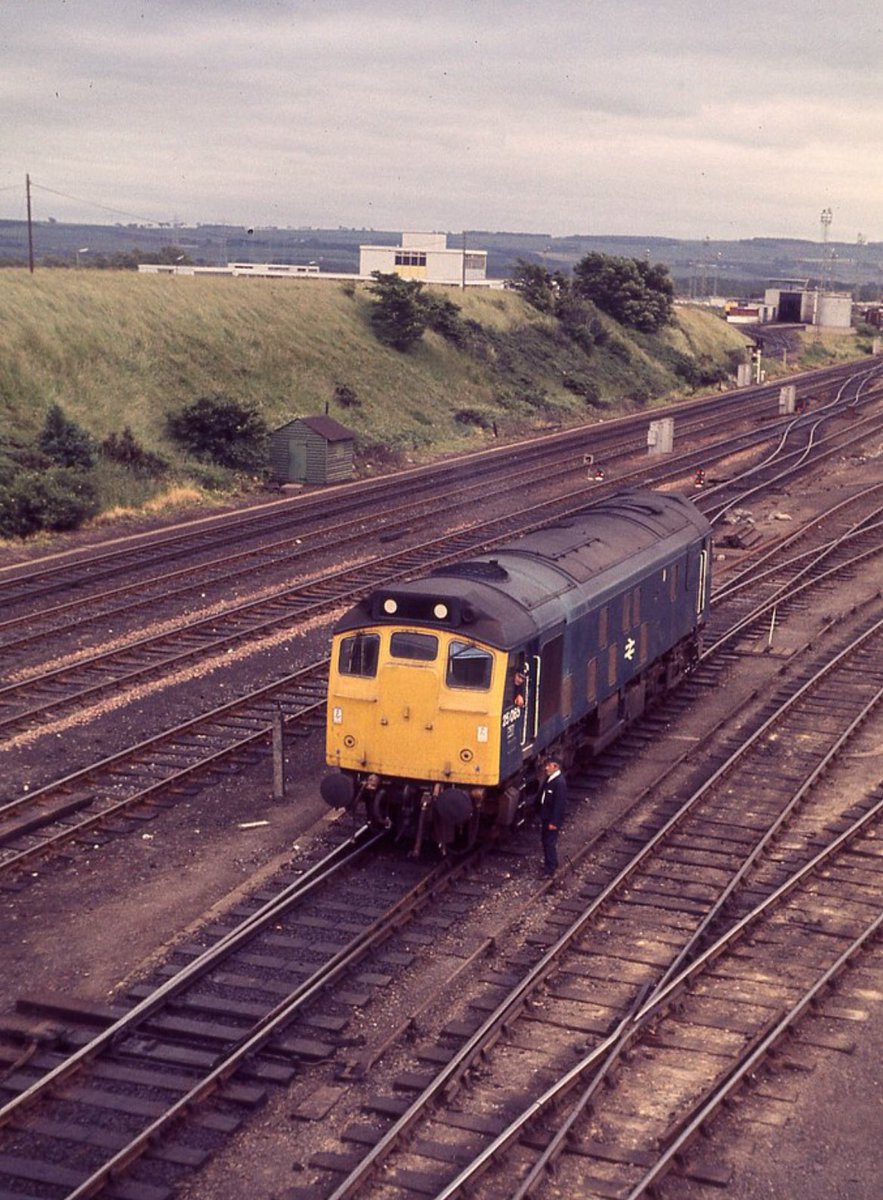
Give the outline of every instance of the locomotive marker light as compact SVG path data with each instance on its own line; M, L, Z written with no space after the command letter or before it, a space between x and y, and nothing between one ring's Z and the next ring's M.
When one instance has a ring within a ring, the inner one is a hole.
M391 598L386 598L383 602L383 612L388 615L395 615L398 609L398 605L395 599Z

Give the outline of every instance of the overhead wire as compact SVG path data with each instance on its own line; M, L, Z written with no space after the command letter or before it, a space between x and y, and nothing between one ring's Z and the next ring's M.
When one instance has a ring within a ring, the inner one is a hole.
M105 205L36 183L31 177L31 188L83 204L89 205L97 209L120 216L126 216L139 221L156 225L171 224L171 222L163 222L152 217L148 217Z

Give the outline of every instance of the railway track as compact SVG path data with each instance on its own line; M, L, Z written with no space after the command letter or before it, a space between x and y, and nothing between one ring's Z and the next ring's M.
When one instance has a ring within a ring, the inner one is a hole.
M826 666L797 669L775 700L759 701L747 719L741 699L733 702L729 735L708 739L707 762L691 756L670 768L666 795L654 788L613 831L582 848L566 887L545 885L516 904L502 890L511 873L490 861L478 877L468 861L433 868L396 858L392 874L373 859L363 874L345 864L346 883L320 895L326 863L304 865L268 897L258 896L236 931L221 923L196 944L180 945L163 984L136 990L115 1010L79 1012L70 1003L33 1000L23 1006L46 1021L66 1021L73 1055L44 1033L0 1086L18 1096L0 1107L0 1178L10 1196L39 1194L76 1200L107 1186L114 1197L161 1200L262 1097L262 1089L301 1081L301 1094L314 1091L330 1057L341 1083L379 1075L385 1056L397 1049L390 1095L367 1099L367 1112L344 1129L341 1149L313 1151L308 1196L370 1195L377 1171L400 1192L411 1193L414 1178L448 1188L466 1161L464 1144L478 1166L523 1175L525 1150L536 1155L537 1120L547 1123L553 1088L563 1097L619 1045L652 1028L652 1045L675 1036L660 1030L661 1011L693 983L691 956L699 945L716 944L718 926L751 928L758 889L767 899L781 889L781 871L804 872L829 824L845 846L843 825L855 816L829 807L841 795L834 773L838 756L853 745L881 699L880 656L883 622L856 615L862 633L837 625L837 655L820 646L814 657ZM413 1067L400 1062L415 1016L406 1012L367 1045L346 1030L376 1028L368 992L410 967L415 946L443 943L445 928L455 936L457 966L445 977L452 996L471 998L457 1020L447 1013L436 1036L422 1038ZM481 1100L500 1055L508 1112L516 1100L533 1115L529 1127L500 1119L499 1105ZM463 945L461 925L495 897L506 916L503 926ZM624 1155L608 1136L595 1160L634 1169L647 1155ZM415 1132L416 1113L443 1095L448 1118ZM422 937L414 928L436 885L443 890ZM582 1136L576 1163L584 1189L587 1154L598 1138ZM818 812L809 808L824 771L832 793ZM747 814L739 771L754 794L760 777L766 786ZM880 816L880 799L866 804L860 838ZM541 1086L540 1109L523 1095L527 1078ZM406 1130L413 1140L402 1161L390 1157ZM374 1138L362 1165L351 1171L356 1147ZM771 771L770 747L787 758L787 770ZM386 960L363 965L379 945ZM353 1007L368 1006L364 1021L355 1020ZM472 1118L460 1085L468 1079ZM712 672L696 688L717 686ZM679 1134L690 1126L685 1114L676 1122Z
M809 677L795 682L686 801L629 829L601 856L595 846L591 868L557 918L546 916L547 933L533 939L539 953L523 975L519 957L484 975L485 988L435 1042L436 1053L448 1050L448 1063L399 1106L397 1120L383 1124L379 1102L343 1133L341 1151L312 1160L326 1174L313 1193L336 1200L385 1195L530 1195L553 1159L560 1158L556 1183L563 1194L638 1199L683 1153L687 1139L773 1046L880 929L879 887L883 866L877 842L883 825L883 793L866 796L860 815L836 809L836 788L826 789L811 820L806 815L822 772L829 772L883 700L883 679L879 667L883 622L877 617ZM771 773L770 746L779 747L788 767ZM819 887L821 872L844 872L844 883ZM431 1058L419 1052L412 1076ZM644 844L632 855L628 841ZM802 826L792 817L803 806Z
M96 829L138 812L142 804L153 805L215 772L237 768L271 743L274 723L281 717L290 730L308 732L323 722L327 661L320 660L141 742L57 779L30 788L0 805L0 873L18 872L74 843L93 836ZM795 593L787 603L796 604L795 574L805 578L800 594L856 569L864 558L873 558L883 549L873 501L880 488L871 488L835 507L826 519L814 523L816 548L803 554L796 566L787 552L795 539L789 539L775 554L786 562L761 574L759 563L726 586L714 606L709 627L721 648L737 634L746 637L766 618L782 620L778 600L790 587ZM509 534L525 514L459 534L452 547L449 539L429 543L421 550L427 557L418 562L413 551L371 565L371 573L356 576L360 588L393 576L396 566L404 575L468 553L468 538L475 538L472 549L484 548ZM352 575L338 574L299 594L300 615L333 607L351 596ZM824 538L823 532L832 522L839 527L847 511L866 506L850 537ZM80 689L73 698L81 705L111 685L103 680ZM529 510L537 526L549 520L550 504ZM175 661L206 653L206 646L195 645L180 653ZM71 696L51 696L49 709L70 704ZM150 662L132 672L139 678L163 665ZM276 616L265 622L271 626L291 618ZM226 646L213 626L214 646ZM759 601L756 594L760 584L767 585ZM747 603L742 594L747 588L753 598ZM732 606L736 591L739 595L738 610ZM140 817L149 817L154 810L149 807ZM770 590L770 579L780 581Z
M96 652L82 650L63 663L28 672L26 667L0 689L0 733L31 725L72 704L83 707L108 690L129 687L145 678L172 670L195 658L229 652L233 646L349 601L351 597L381 578L392 579L424 568L425 563L443 561L446 556L478 551L500 539L566 515L598 494L591 484L558 499L521 507L501 518L481 522L421 545L414 545L389 559L388 573L384 576L383 559L368 559L349 571L334 571L305 582L275 589L260 598L231 605L208 616L178 622L160 633L122 641L122 645ZM23 617L6 621L7 631L21 621L28 630L3 648L7 652L18 643L46 645L50 630L40 628L38 620ZM835 453L867 433L863 430L819 440L818 454ZM651 483L663 482L683 470L680 462L638 472ZM103 623L118 610L102 610L88 618ZM157 603L151 596L126 603L125 608ZM346 527L345 541L354 537L351 525ZM883 427L883 417L865 421Z
M216 558L244 544L259 551L272 550L273 540L299 536L319 525L359 515L372 506L379 512L405 495L416 501L423 495L433 506L444 489L468 487L481 475L486 481L504 476L508 470L555 458L559 465L571 455L580 466L585 452L619 456L645 450L646 414L636 415L535 437L528 442L481 451L436 464L323 491L320 495L306 495L260 505L243 513L221 514L189 522L170 531L131 535L104 547L64 552L43 559L0 567L0 593L7 613L20 603L33 612L35 602L60 592L66 596L103 587L104 581L133 573L139 578L173 564ZM777 387L765 386L674 405L665 410L678 420L679 436L694 438L722 422L777 421ZM851 379L859 381L876 368L849 364L798 377L795 384L802 399L811 404L827 403L829 390L835 392Z
M0 624L0 650L7 654L37 640L69 634L85 622L134 613L167 601L182 602L197 592L247 579L254 590L253 576L258 569L272 579L308 555L364 539L367 515L373 506L373 521L381 537L402 535L430 505L434 523L446 511L454 513L473 496L487 503L490 496L518 493L548 476L548 456L554 453L562 487L570 488L574 478L585 475L586 446L590 443L612 463L639 451L631 419L545 437L534 442L477 455L447 465L341 489L320 498L306 497L277 506L263 506L257 515L233 517L163 538L152 535L133 546L101 551L87 558L0 569L0 594L5 602L5 618ZM728 423L740 422L740 410L755 417L741 443L722 442L707 447L712 461L738 447L778 439L790 425L770 412L760 430L756 422L757 400L726 397ZM724 407L720 397L686 407L678 435L689 444L706 433ZM870 388L872 376L866 367L841 386L823 409L848 403L844 389ZM45 597L63 591L64 601L46 606ZM171 570L156 569L184 558L187 564ZM686 472L690 461L680 454L674 462ZM110 587L102 585L122 575L125 581Z

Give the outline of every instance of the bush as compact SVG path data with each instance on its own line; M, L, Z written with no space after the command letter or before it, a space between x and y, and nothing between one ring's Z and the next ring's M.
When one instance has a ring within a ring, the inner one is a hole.
M341 383L335 384L334 395L334 399L337 404L344 408L357 408L361 406L361 402L355 390L351 386Z
M595 408L602 406L598 389L594 382L588 379L582 379L566 375L562 380L562 384L567 390L583 399L587 406Z
M422 296L429 328L457 346L463 346L468 339L470 331L461 316L461 308L447 297L430 294Z
M53 462L61 466L87 469L93 466L95 461L95 442L87 431L66 416L58 404L53 404L48 411L44 426L38 440L39 449Z
M143 448L136 440L130 428L126 426L120 434L112 433L101 443L100 448L102 454L106 459L130 468L139 474L155 476L162 475L168 468L167 462L160 456Z
M60 531L78 528L85 520L98 512L99 504L95 488L91 480L82 472L70 467L52 467L45 471L28 471L20 473L12 482L0 487L0 535L23 537L43 529Z
M266 464L268 429L262 417L254 408L218 394L197 399L177 414L170 415L167 420L169 431L173 438L195 456L232 469L249 470L261 467Z
M478 408L462 408L455 412L454 419L459 424L476 426L481 429L488 429L492 428L494 424L493 419L488 413Z

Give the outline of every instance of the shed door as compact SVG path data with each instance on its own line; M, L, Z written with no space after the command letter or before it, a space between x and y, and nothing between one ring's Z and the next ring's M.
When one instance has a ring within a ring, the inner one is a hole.
M306 444L297 442L289 441L289 479L293 481L305 481L307 476L307 459Z

